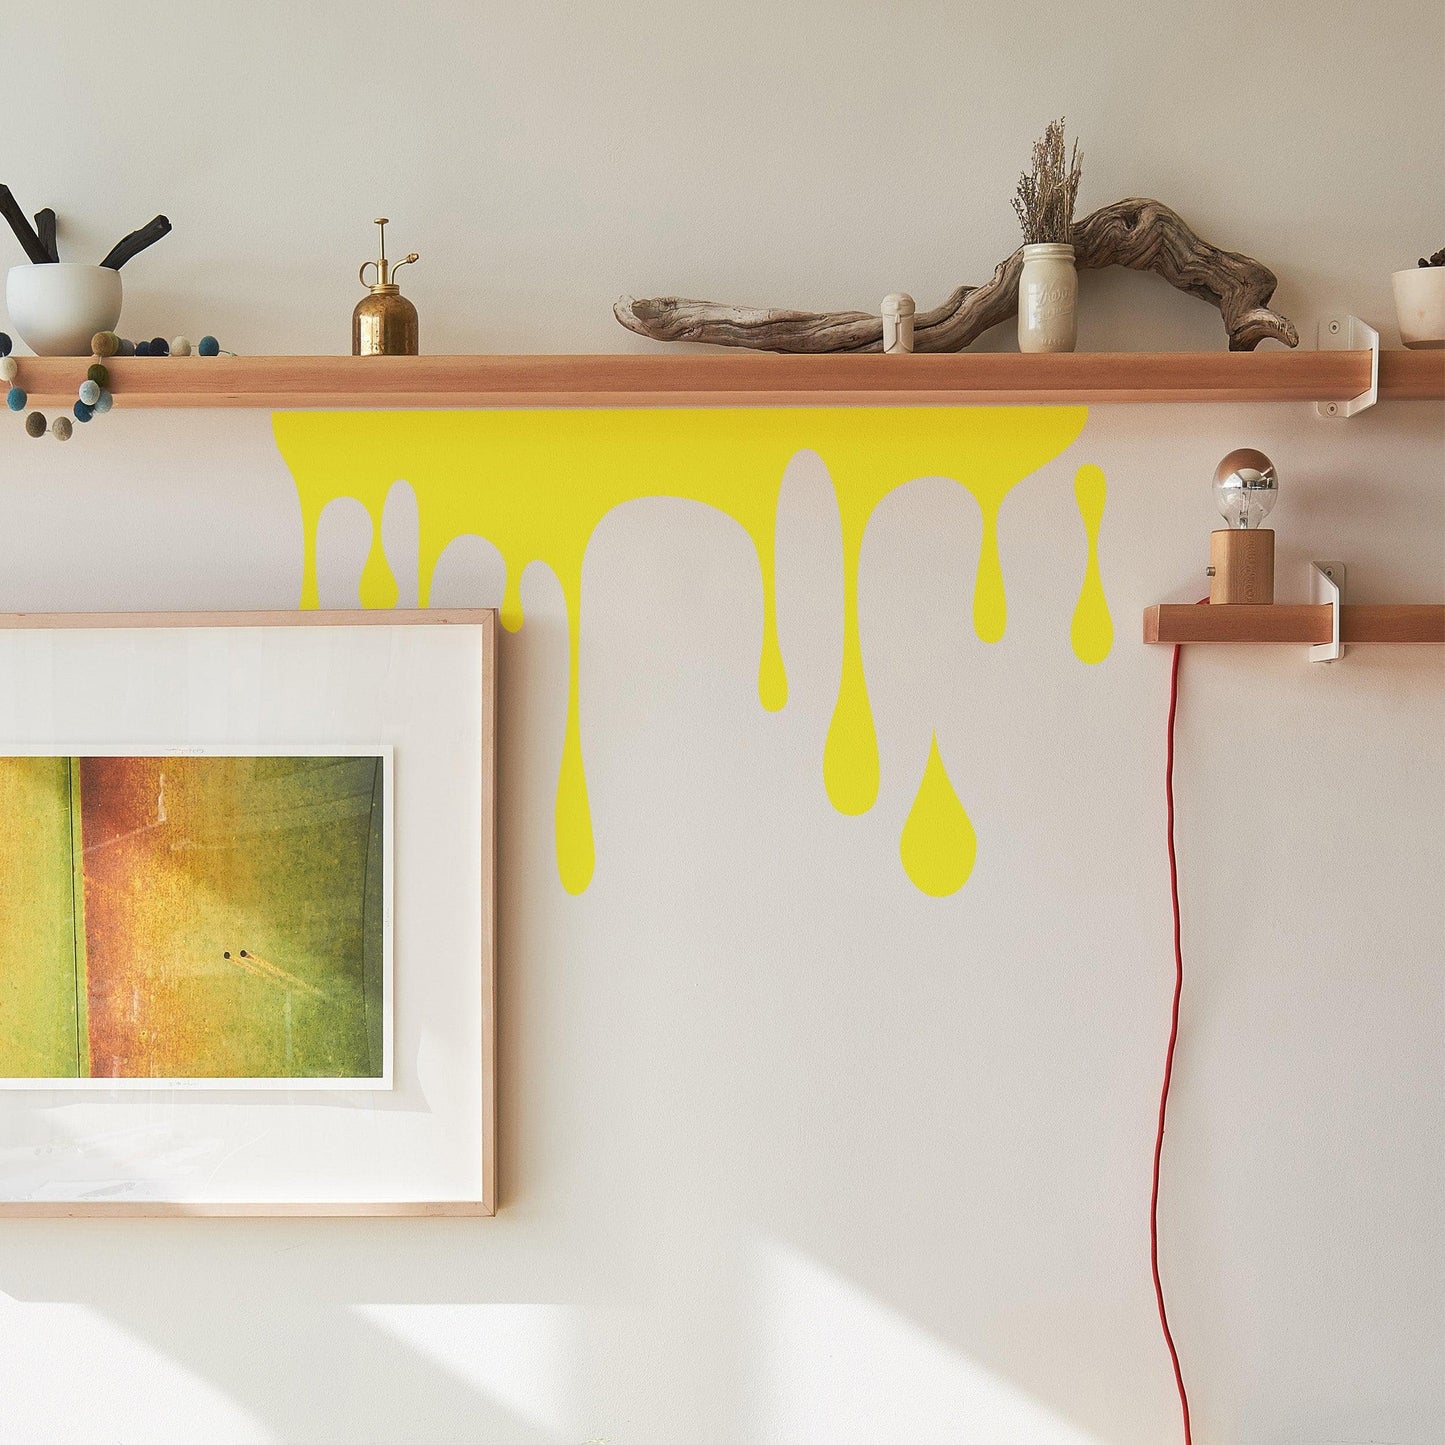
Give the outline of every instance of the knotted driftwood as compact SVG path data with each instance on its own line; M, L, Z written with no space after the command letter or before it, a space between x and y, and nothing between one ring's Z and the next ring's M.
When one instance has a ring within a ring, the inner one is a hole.
M1298 331L1288 319L1267 307L1278 281L1268 268L1247 256L1221 250L1198 237L1176 212L1156 200L1135 198L1105 206L1074 224L1071 235L1078 268L1099 269L1116 265L1160 274L1175 287L1208 301L1220 309L1232 350L1251 350L1268 337L1294 348L1298 343ZM701 342L791 353L869 352L882 350L882 317L864 312L815 313L792 310L751 308L672 297L641 299L623 297L613 309L618 320L632 332L658 340ZM921 352L961 351L985 331L1016 316L1022 249L999 264L992 278L981 286L957 288L941 305L914 318L914 350Z

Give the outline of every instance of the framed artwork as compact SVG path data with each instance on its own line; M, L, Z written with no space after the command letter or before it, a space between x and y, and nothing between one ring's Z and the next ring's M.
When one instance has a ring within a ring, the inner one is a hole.
M489 1214L495 1211L495 611L421 611L0 616L0 1214Z

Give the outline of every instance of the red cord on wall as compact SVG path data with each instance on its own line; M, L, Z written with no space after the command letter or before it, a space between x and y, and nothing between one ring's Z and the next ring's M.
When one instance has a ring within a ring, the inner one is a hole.
M1175 723L1177 710L1180 645L1173 648L1166 746L1166 785L1167 841L1173 921L1175 980L1171 1010L1171 1021L1159 1107L1152 1176L1150 1231L1151 1267L1160 1322L1172 1365L1182 1412L1184 1445L1192 1445L1189 1403L1178 1355L1169 1324L1158 1264L1158 1210L1161 1164L1168 1098L1178 1031L1183 972L1178 875L1174 836L1174 805L1173 782Z

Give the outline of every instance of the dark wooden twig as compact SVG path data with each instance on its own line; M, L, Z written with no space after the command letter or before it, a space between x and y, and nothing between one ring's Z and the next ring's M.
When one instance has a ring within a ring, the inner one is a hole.
M0 184L0 213L8 223L32 263L40 264L49 263L52 259L24 212L16 201L8 186Z
M118 270L128 261L166 235L172 229L170 221L163 215L158 215L145 226L129 234L116 244L101 262L102 266Z
M47 207L36 213L34 218L37 237L46 251L49 262L58 264L59 258L57 242L57 217L53 209Z

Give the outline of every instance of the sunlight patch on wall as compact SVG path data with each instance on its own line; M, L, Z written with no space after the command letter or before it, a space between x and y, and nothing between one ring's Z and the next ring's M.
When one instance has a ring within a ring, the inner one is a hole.
M747 1438L763 1445L876 1445L883 1441L953 1441L1008 1445L1101 1445L1097 1439L1033 1396L816 1261L788 1246L767 1242L759 1246L754 1271L758 1325L753 1332L755 1385L749 1392L755 1414Z
M243 1392L224 1379L214 1380L200 1351L173 1345L168 1332L193 1330L198 1318L191 1298L163 1307L160 1287L140 1292L145 1304L131 1298L115 1318L102 1306L36 1298L33 1289L21 1298L0 1291L0 1335L5 1341L4 1363L0 1370L5 1389L0 1437L9 1442L132 1440L256 1441L270 1438L265 1407L248 1405ZM85 1368L61 1384L62 1361L84 1360Z
M555 1304L466 1302L462 1303L355 1304L356 1313L395 1340L400 1348L417 1353L476 1393L550 1439L577 1439L575 1388L577 1332L574 1312Z
M1007 599L998 549L999 510L1012 488L1062 453L1080 435L1087 415L1085 408L889 408L275 413L275 439L299 489L304 531L303 607L317 606L317 528L327 504L343 496L358 500L373 519L371 546L360 579L363 606L395 607L400 592L384 552L381 522L391 485L405 479L415 492L419 509L418 600L426 606L433 571L446 546L461 534L481 535L498 547L507 567L501 622L513 632L522 625L520 577L532 560L549 564L561 584L570 628L568 706L555 809L557 865L565 889L584 891L594 872L595 850L581 740L579 682L582 565L589 539L606 514L623 502L654 496L697 500L730 516L748 533L759 559L764 610L757 690L764 709L785 707L789 687L776 629L774 530L779 493L788 461L802 449L816 450L829 470L839 504L844 558L843 658L838 694L821 761L827 795L839 813L857 816L872 809L880 788L879 752L863 661L858 618L858 567L867 524L879 502L898 487L921 477L950 477L976 499L983 524L971 607L975 631L984 642L999 642L1007 628ZM906 871L921 891L944 896L961 888L973 866L974 830L941 762L930 757L900 850ZM1089 554L1070 639L1079 658L1094 663L1106 656L1113 636L1098 570L1096 540L1104 502L1104 478L1098 467L1083 467L1075 486ZM944 860L924 856L939 847L950 851Z

